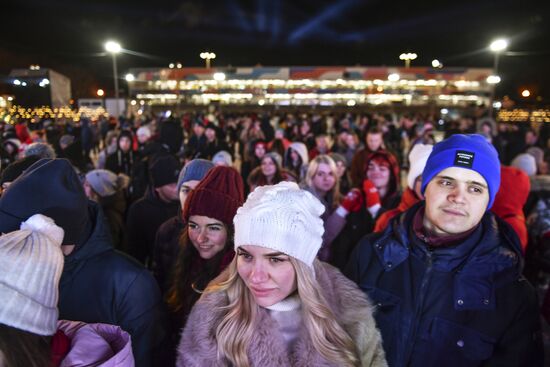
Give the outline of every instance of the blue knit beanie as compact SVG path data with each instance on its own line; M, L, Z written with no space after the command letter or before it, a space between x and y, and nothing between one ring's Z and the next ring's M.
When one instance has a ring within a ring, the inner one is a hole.
M476 134L456 134L434 145L422 174L422 181L421 192L424 193L429 182L439 173L445 169L451 167L456 167L470 169L478 173L484 178L488 185L489 193L489 202L486 210L491 208L500 186L500 163L497 151L492 144L488 143L482 135Z
M177 188L179 192L183 183L193 180L199 181L203 179L206 174L214 165L211 161L203 159L193 159L184 166L179 175L177 183Z

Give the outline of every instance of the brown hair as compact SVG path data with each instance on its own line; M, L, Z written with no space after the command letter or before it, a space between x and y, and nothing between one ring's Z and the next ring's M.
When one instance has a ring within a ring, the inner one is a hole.
M5 367L42 367L51 365L51 349L50 345L51 337L38 335L12 327L0 323L0 366Z

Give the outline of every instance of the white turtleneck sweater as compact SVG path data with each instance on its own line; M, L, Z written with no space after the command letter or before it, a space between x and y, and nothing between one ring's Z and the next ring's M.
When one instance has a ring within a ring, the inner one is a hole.
M279 327L279 330L284 339L288 351L292 350L297 339L302 325L301 302L299 295L295 294L271 306L267 307L269 314L277 323Z

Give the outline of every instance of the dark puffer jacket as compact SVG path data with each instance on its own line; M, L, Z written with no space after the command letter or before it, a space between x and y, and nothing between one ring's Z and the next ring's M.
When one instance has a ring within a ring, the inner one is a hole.
M389 226L382 232L365 237L351 256L346 272L369 296L378 307L375 317L382 334L384 348L390 366L515 366L542 366L543 361L537 301L534 289L521 275L521 260L520 245L512 229L490 212L486 213L477 229L463 242L455 246L430 248L413 233L412 224L415 212L425 204L420 202L407 211L392 219Z
M90 237L84 244L77 246L73 252L65 258L65 263L60 283L59 310L59 319L82 321L88 323L102 323L118 325L132 336L132 345L136 366L153 366L153 355L160 346L165 336L166 322L164 310L158 287L152 275L141 265L131 258L113 249L105 219L97 204L89 201L89 217L93 224Z

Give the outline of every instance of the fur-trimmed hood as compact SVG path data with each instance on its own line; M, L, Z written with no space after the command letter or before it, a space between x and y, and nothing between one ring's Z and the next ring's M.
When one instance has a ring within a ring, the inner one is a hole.
M362 366L387 366L381 342L381 337L372 315L373 309L363 292L353 283L332 266L316 261L315 272L324 296L337 319L351 337L357 346ZM225 292L204 294L192 310L182 336L178 350L178 367L189 366L228 366L228 361L218 359L215 332L217 326L223 317L224 311L220 308L227 305L228 301ZM260 308L257 327L248 349L250 366L274 367L295 366L336 366L323 358L315 349L304 326L300 332L300 335L292 351L287 351L283 338L279 332L275 321L264 308ZM220 275L221 280L227 278L227 270Z

